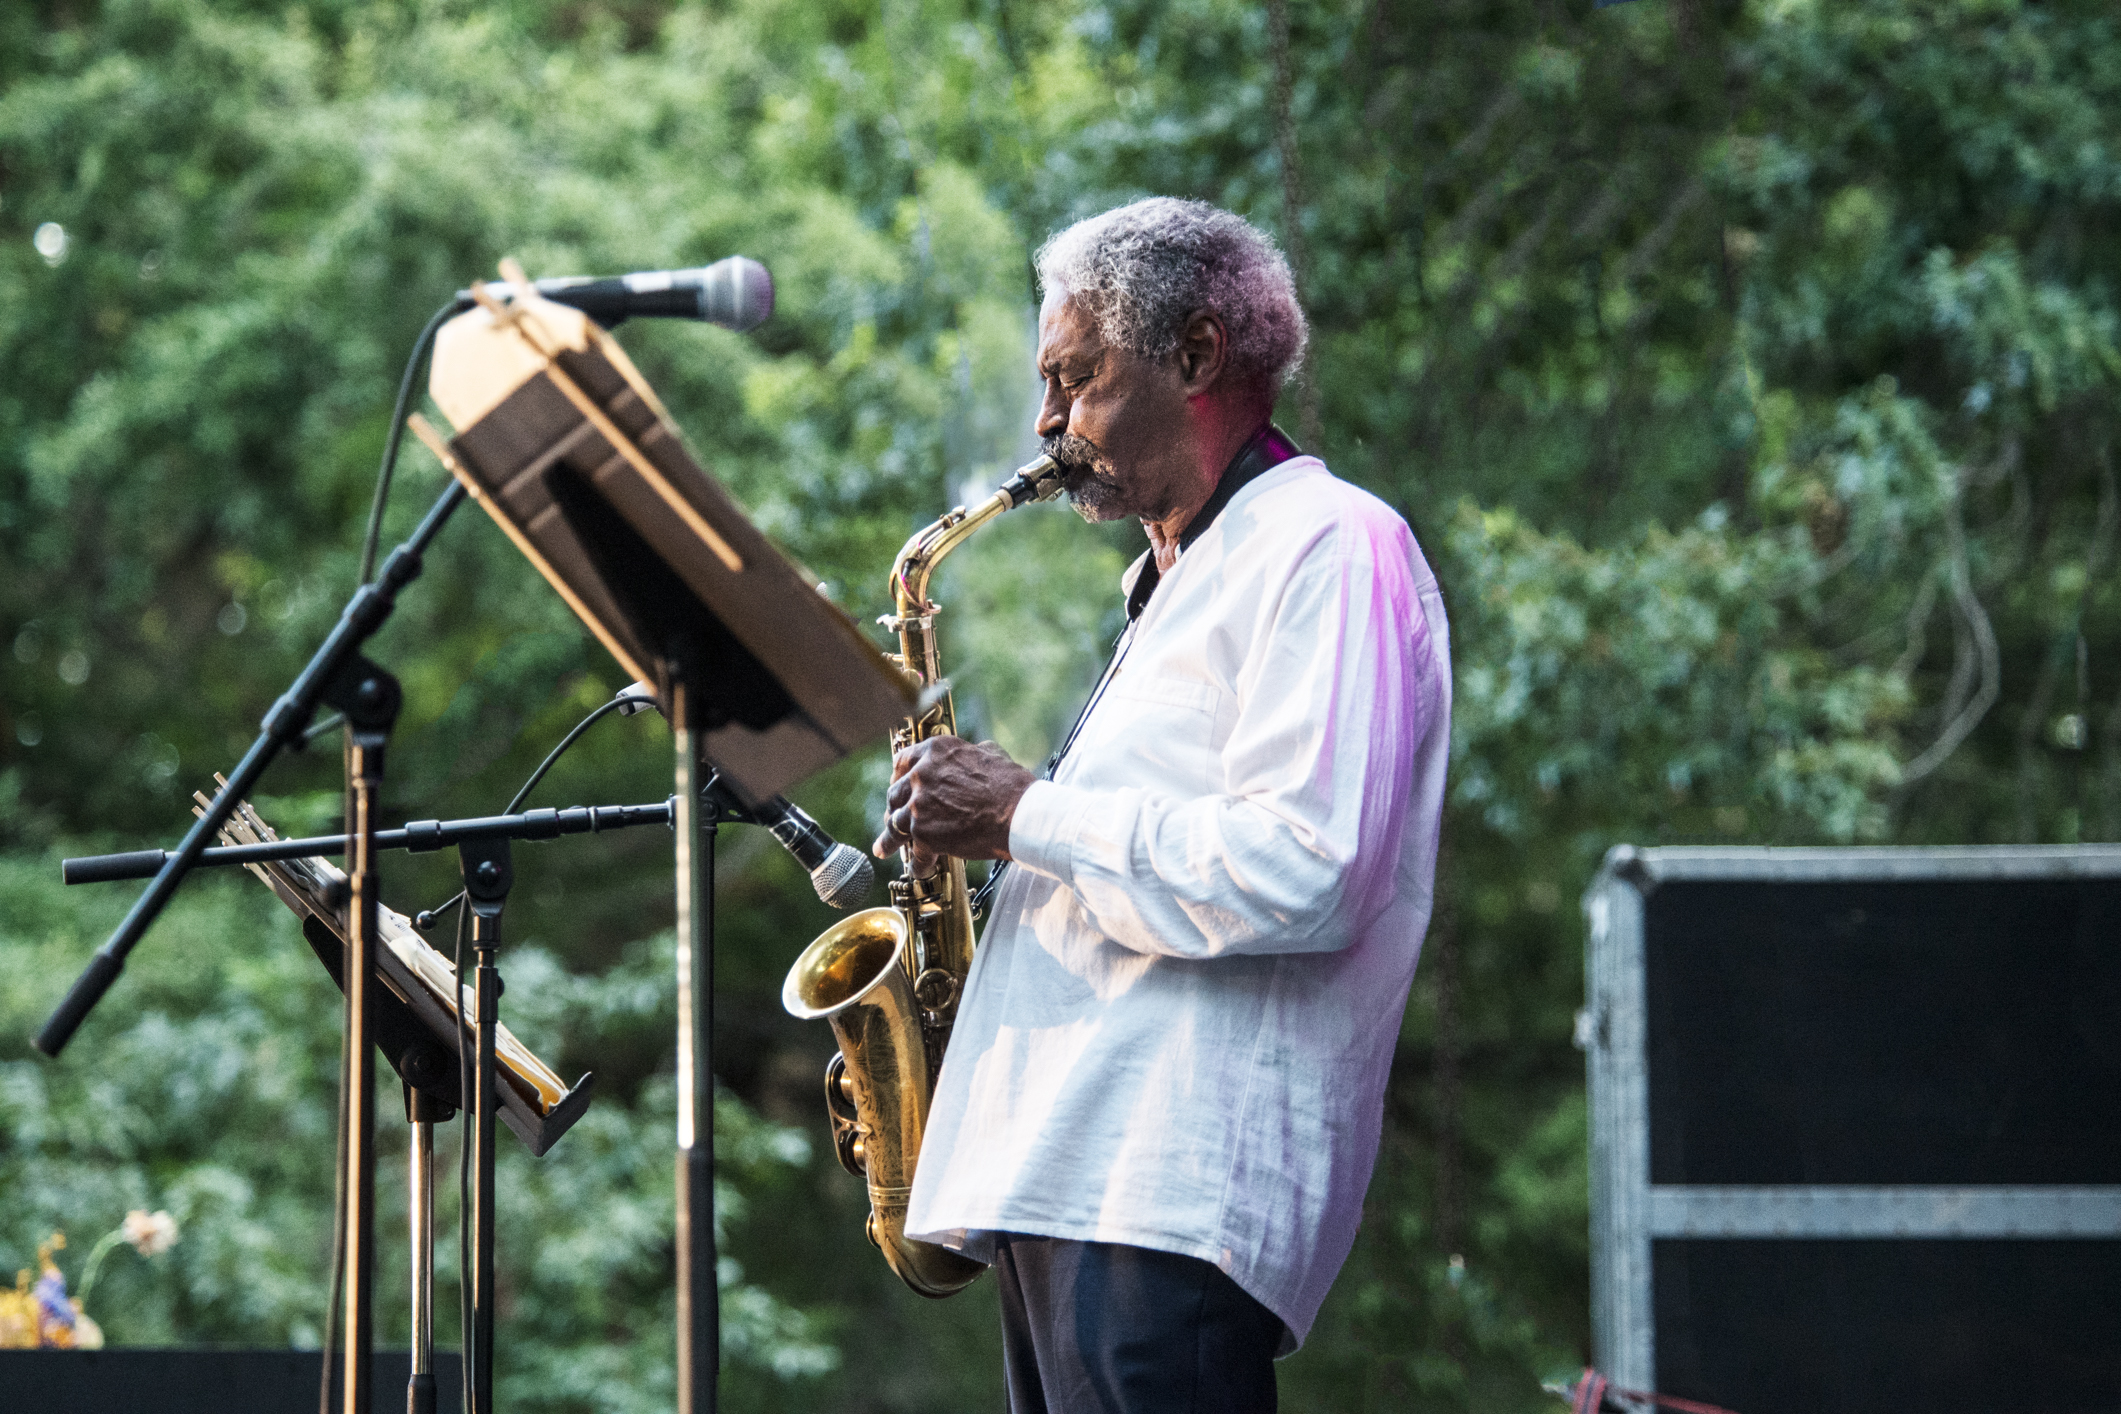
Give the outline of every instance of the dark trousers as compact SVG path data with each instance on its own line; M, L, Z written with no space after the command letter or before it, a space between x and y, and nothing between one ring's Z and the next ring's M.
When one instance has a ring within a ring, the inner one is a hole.
M1273 1414L1277 1406L1273 1358L1283 1334L1281 1321L1214 1265L1196 1258L1130 1246L1021 1235L1000 1235L993 1268L999 1281L1010 1414Z

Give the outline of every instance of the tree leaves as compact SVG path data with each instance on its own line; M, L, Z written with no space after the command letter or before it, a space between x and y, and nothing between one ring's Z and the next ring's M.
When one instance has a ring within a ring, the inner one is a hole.
M772 266L781 307L759 334L632 326L622 336L711 466L859 620L887 609L882 573L904 535L1023 459L1033 247L1063 222L1148 191L1217 200L1302 243L1323 454L1409 515L1445 584L1459 675L1439 920L1403 1038L1370 1218L1348 1276L1283 1386L1304 1407L1538 1407L1535 1377L1584 1354L1580 1064L1566 1042L1581 983L1571 898L1610 843L2074 840L2121 835L2121 610L2113 580L2121 26L2107 5L1656 3L1599 10L1377 0L1290 7L1282 83L1266 12L1246 4L796 3L237 6L120 0L0 14L0 829L8 869L49 872L52 838L173 839L188 791L233 756L344 601L399 361L428 312L508 252L542 275L688 266L742 250ZM321 1161L258 1138L324 1112L314 982L259 962L225 991L140 986L133 1047L169 1054L169 1090L4 1061L5 1140L34 1212L183 1191L200 1215L198 1286L138 1295L156 1340L247 1329L291 1340L313 1306ZM552 1245L526 1250L512 1316L545 1352L521 1399L582 1408L629 1381L651 1402L668 1367L659 972L668 854L635 835L525 852L510 924L525 1013L611 1080L565 1165L524 1166L521 1219ZM404 816L489 813L565 728L619 685L609 664L490 526L453 523L375 650L408 684L390 807ZM734 1170L746 1340L731 1399L938 1408L992 1402L987 1316L905 1307L855 1235L860 1193L817 1163L743 1158ZM983 533L943 577L945 651L966 725L1034 761L1068 718L1114 627L1112 579L1139 541L1040 509ZM763 1113L811 1126L823 1037L782 1022L772 997L788 955L824 922L793 866L732 830L722 846L722 1077ZM98 938L114 904L40 883L6 885L17 1035ZM556 801L650 799L667 790L654 723L599 727L541 787ZM170 934L210 958L287 928L242 891L202 890ZM850 839L868 828L882 768L874 755L807 786L804 803ZM328 750L275 768L275 809L330 822L337 767ZM234 1108L223 1064L276 1047L275 1088L255 1112ZM455 887L447 862L408 860L389 874L394 903L417 908ZM410 528L441 473L411 451L385 541ZM163 1112L220 1125L226 1151L200 1152ZM56 263L32 242L47 221L66 232Z

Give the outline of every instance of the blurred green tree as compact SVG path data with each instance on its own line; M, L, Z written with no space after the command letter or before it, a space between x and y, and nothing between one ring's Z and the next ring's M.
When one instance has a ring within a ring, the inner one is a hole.
M56 854L176 833L186 793L234 754L347 591L397 361L429 309L507 252L539 274L691 264L743 249L773 266L781 312L757 337L644 326L624 338L720 475L859 619L882 609L882 574L899 539L1024 451L1031 249L1059 223L1152 190L1218 200L1280 233L1293 256L1318 338L1285 421L1413 522L1447 587L1459 673L1442 903L1404 1032L1363 1238L1308 1348L1282 1367L1291 1407L1532 1409L1543 1376L1585 1356L1584 1100L1570 1022L1582 990L1573 897L1612 842L2078 841L2121 837L2121 680L2114 580L2121 19L2096 2L1648 0L1620 7L1203 0L1028 6L1019 1L206 5L200 0L85 0L0 14L0 677L0 815L8 1024L0 1043L0 1247L24 1260L52 1224L97 1229L130 1204L192 1202L200 1266L110 1276L119 1339L302 1339L319 1317L329 1007L285 921L237 887L198 887L83 1046L169 1056L154 1084L223 1097L244 1065L299 1051L263 1106L226 1100L205 1154L189 1106L140 1081L30 1061L20 1039L108 924L112 902L58 891ZM507 1395L555 1410L660 1398L667 1372L663 992L652 940L669 916L660 843L624 837L527 855L508 964L526 1037L612 1082L581 1133L510 1175ZM995 1402L991 1296L927 1307L898 1293L857 1237L859 1190L801 1152L826 1041L780 1017L779 971L823 919L796 870L757 841L725 836L718 1065L731 1132L735 1407L960 1408ZM391 789L407 815L490 811L568 724L620 684L490 526L463 523L377 648L411 692ZM967 727L1039 758L1116 626L1112 579L1139 542L1039 513L1004 520L953 561L940 594ZM654 726L599 727L541 789L541 800L655 799L665 788ZM831 828L862 839L884 771L876 754L819 777L802 797ZM276 772L267 813L300 829L332 818L335 764L311 759ZM444 865L392 862L392 898L409 909L449 891ZM409 454L390 528L408 527L440 473Z

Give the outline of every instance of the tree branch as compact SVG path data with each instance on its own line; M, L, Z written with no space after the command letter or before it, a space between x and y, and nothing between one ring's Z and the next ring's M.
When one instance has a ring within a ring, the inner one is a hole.
M1953 495L1947 518L1949 576L1955 604L1970 636L1979 662L1979 688L1971 701L1951 717L1938 739L1904 768L1899 788L1902 792L1937 769L1977 726L2000 696L2000 657L1993 628L1973 589L1968 564L1963 521L1963 494ZM1963 476L1959 492L1965 489Z
M1272 56L1274 121L1282 187L1283 240L1300 295L1308 288L1309 270L1302 227L1303 185L1293 111L1293 87L1288 0L1269 0L1270 47ZM1322 433L1319 386L1315 356L1307 358L1299 376L1299 439L1308 450L1319 451Z

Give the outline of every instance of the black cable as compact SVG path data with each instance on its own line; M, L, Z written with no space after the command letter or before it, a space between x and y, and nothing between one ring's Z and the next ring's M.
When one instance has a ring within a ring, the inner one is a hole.
M420 335L403 373L382 458L363 543L359 582L366 586L373 577L383 519L418 371L433 342L440 325L458 310L453 300L439 309L430 319Z
M570 731L539 765L500 814L515 815L531 792L561 756L588 728L613 711L622 709L643 699L620 695L594 710ZM462 902L465 893L461 890L449 899L434 908L420 911L413 920L416 927L424 931L431 929L438 919Z
M501 813L505 815L515 814L532 791L564 752L591 726L605 716L639 700L631 697L617 696L595 709L571 730L540 764Z
M473 1346L476 1336L471 1300L472 1258L470 1238L471 1179L470 1164L475 1121L472 1104L474 1093L470 1062L477 1035L466 1025L463 974L464 952L469 910L458 906L453 960L456 1009L462 1130L460 1136L458 1234L459 1265L460 1374L462 1407L466 1412L476 1408L474 1383L477 1358ZM607 715L641 699L618 696L594 709L549 753L501 813L513 815L558 759L588 728ZM465 896L461 889L452 899L415 919L423 928L432 926L436 915L460 904Z

